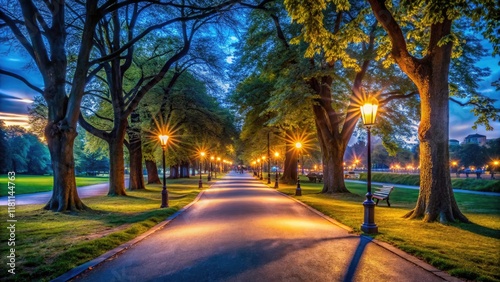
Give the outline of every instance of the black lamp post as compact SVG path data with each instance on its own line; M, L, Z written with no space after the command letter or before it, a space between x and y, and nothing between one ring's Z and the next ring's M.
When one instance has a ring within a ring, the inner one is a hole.
M375 204L372 199L371 186L371 126L375 125L375 120L378 108L378 101L373 97L372 97L366 101L365 104L360 107L363 122L367 129L367 148L368 152L367 157L367 190L366 199L363 203L364 209L364 221L361 226L361 230L366 233L378 233L378 226L375 224L374 217Z
M296 148L298 153L297 156L297 184L295 194L295 196L299 196L303 195L301 193L300 181L299 174L299 163L300 151L302 147L302 143L301 142L297 142L295 145Z
M200 156L199 173L200 174L199 181L199 188L202 188L203 187L202 180L202 165L203 157L205 156L205 152L200 152Z
M165 158L165 153L169 136L167 135L160 135L159 138L161 143L162 149L162 155L163 175L163 182L162 193L161 191L162 197L161 208L169 207L168 206L168 194L166 185L166 181Z
M276 170L275 183L274 188L279 188L278 177L278 161L279 153L277 152L275 152L274 155L275 156Z
M221 169L220 168L219 161L220 163L221 158L219 157L217 157L217 161L215 165L215 178L217 178L217 170Z

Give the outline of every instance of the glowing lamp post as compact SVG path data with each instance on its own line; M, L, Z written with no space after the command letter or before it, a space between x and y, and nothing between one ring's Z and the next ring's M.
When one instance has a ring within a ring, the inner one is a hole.
M264 159L260 160L259 159L260 165L260 178L258 179L263 180L263 167Z
M302 143L300 142L296 142L295 146L298 152L297 157L297 184L295 194L295 196L299 196L303 195L301 193L300 181L299 172L299 164L300 160L299 155L300 157L300 151L302 147Z
M279 153L277 152L274 153L275 158L276 170L275 183L274 188L279 188L278 177L278 161Z
M166 171L165 166L166 168L165 161L165 153L169 136L167 135L160 135L159 138L161 143L162 149L162 155L163 175L163 182L162 191L161 193L162 197L161 208L169 207L168 206L168 194L166 184Z
M199 188L202 188L203 187L202 180L202 162L205 155L205 152L200 152L200 156L199 173L200 174L199 181Z
M367 157L367 190L366 199L363 203L364 209L364 221L361 226L361 230L366 233L378 233L378 226L375 224L374 217L375 204L372 199L371 180L371 128L375 123L376 116L378 108L378 101L372 96L365 104L360 107L362 118L363 123L367 129L367 148L368 152Z
M221 158L219 157L217 157L217 161L215 167L215 178L217 178L217 170L221 169L220 168L220 164Z

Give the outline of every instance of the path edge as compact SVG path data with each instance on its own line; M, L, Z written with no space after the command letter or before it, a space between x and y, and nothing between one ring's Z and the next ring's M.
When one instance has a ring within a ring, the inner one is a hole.
M385 249L400 257L409 262L414 264L419 267L437 276L445 281L459 282L463 282L463 280L453 276L442 270L440 270L424 261L412 255L405 252L390 244L373 238L367 235L361 234L359 236L364 238ZM351 227L347 226L317 210L303 202L289 195L268 186L266 187L293 200L319 216L333 224L338 226L346 230L350 234L354 233L354 231Z
M154 226L150 229L137 237L127 242L122 244L115 248L103 254L98 257L91 260L72 269L65 273L51 280L51 282L60 282L69 281L73 279L79 275L91 270L95 267L109 259L120 254L148 237L152 234L162 229L167 225L173 220L183 213L198 201L202 196L207 189L203 189L197 196L194 200L173 214L163 221ZM209 189L210 187L206 188Z

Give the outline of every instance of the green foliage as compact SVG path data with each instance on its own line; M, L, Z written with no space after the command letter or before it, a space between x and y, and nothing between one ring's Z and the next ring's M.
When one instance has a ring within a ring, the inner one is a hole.
M5 168L9 171L13 171L17 173L40 174L48 173L51 171L50 160L50 155L48 149L45 144L41 143L37 136L31 133L27 133L25 129L17 126L11 126L6 129L6 134L8 145L8 156Z

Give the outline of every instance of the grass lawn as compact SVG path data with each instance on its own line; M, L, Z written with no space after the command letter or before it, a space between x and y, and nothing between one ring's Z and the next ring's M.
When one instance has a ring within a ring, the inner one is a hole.
M454 223L447 225L436 223L423 223L418 220L407 220L402 217L414 207L418 196L418 190L396 188L391 194L391 207L387 207L386 201L380 202L375 211L375 220L380 232L372 237L391 244L422 259L432 265L453 275L467 280L486 281L500 281L500 197L475 195L460 193L454 194L459 206L472 223L470 224ZM308 179L304 177L301 185L303 197L294 197L355 230L360 233L360 226L363 221L363 203L366 193L366 184L345 183L352 194L346 194L328 195L320 194L323 184L306 183ZM289 195L295 195L295 185L280 185L279 191Z
M23 194L41 192L52 191L53 185L53 177L49 175L45 176L35 175L28 175L16 174L15 182L15 190L16 194ZM76 183L77 187L79 187L107 182L109 177L92 177L80 176L76 178ZM7 175L0 175L0 180L1 196L6 196L7 188L6 190L8 180Z
M75 214L54 212L42 210L43 205L27 206L16 206L16 213L16 275L9 275L6 263L1 263L0 270L2 274L0 281L48 281L83 263L92 259L134 238L143 233L192 201L201 191L198 187L198 178L167 180L170 208L160 209L161 199L161 185L148 185L145 191L127 191L128 197L111 197L105 196L82 199L92 210ZM7 239L9 235L5 227L0 232L0 252L6 261L5 257L8 251ZM5 223L7 207L1 207L0 215Z

